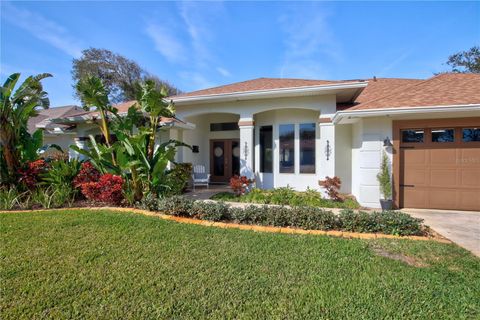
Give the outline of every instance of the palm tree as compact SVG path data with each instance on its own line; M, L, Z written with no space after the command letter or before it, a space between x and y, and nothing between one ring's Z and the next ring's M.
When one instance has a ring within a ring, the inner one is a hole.
M27 125L29 118L35 116L37 113L36 109L40 107L46 109L49 107L49 100L46 93L43 89L41 82L44 78L51 77L51 74L45 73L29 77L14 91L16 85L20 77L20 73L13 73L8 78L0 89L0 148L4 158L0 163L5 163L7 173L9 178L13 177L16 173L20 165L22 146L22 142L28 134Z

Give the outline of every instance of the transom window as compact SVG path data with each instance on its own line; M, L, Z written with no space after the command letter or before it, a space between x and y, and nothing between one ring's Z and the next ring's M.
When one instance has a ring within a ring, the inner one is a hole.
M214 132L217 131L230 131L239 130L238 122L226 122L224 123L211 123L210 126L210 131Z
M406 129L408 130L403 130L401 131L402 135L402 142L407 143L420 143L424 142L424 130L422 129Z
M462 141L465 142L480 142L480 128L463 128L462 131Z
M431 136L432 142L444 143L447 142L454 142L454 129L432 129L431 132Z

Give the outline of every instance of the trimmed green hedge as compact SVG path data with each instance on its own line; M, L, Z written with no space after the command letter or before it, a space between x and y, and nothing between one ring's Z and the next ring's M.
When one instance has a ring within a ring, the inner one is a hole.
M396 211L378 212L369 212L361 211L357 213L350 209L344 209L337 215L330 211L314 207L289 207L259 206L251 205L244 208L231 207L222 202L208 202L196 201L180 196L174 196L169 198L159 199L145 197L139 205L143 209L154 211L161 211L169 215L195 218L212 221L233 221L239 223L283 227L291 227L314 230L338 230L356 232L381 233L396 235L424 235L425 231L421 219L414 218L404 213Z

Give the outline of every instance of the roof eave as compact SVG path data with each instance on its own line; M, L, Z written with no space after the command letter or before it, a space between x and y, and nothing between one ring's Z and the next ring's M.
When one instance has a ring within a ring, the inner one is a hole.
M258 99L275 98L281 97L298 96L309 94L316 94L320 95L325 94L333 94L339 91L349 89L358 89L355 94L359 94L368 84L368 81L361 81L357 82L345 83L338 84L322 85L275 89L228 93L204 95L173 98L171 100L177 105L194 104L208 102L217 102L234 101Z
M332 120L333 123L336 124L340 123L345 118L351 119L352 117L359 118L371 117L397 115L401 115L412 114L421 112L426 113L446 112L450 111L459 112L480 110L480 104L462 104L460 105L447 105L425 106L420 107L418 106L408 106L396 108L384 108L356 110L348 110L340 111L336 112Z

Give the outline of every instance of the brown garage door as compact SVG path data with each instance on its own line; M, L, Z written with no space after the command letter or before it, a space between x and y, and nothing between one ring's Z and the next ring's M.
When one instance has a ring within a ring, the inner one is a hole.
M401 207L464 210L480 210L480 122L478 127L472 126L457 127L448 125L434 128L406 128L400 129L400 173L399 194Z

